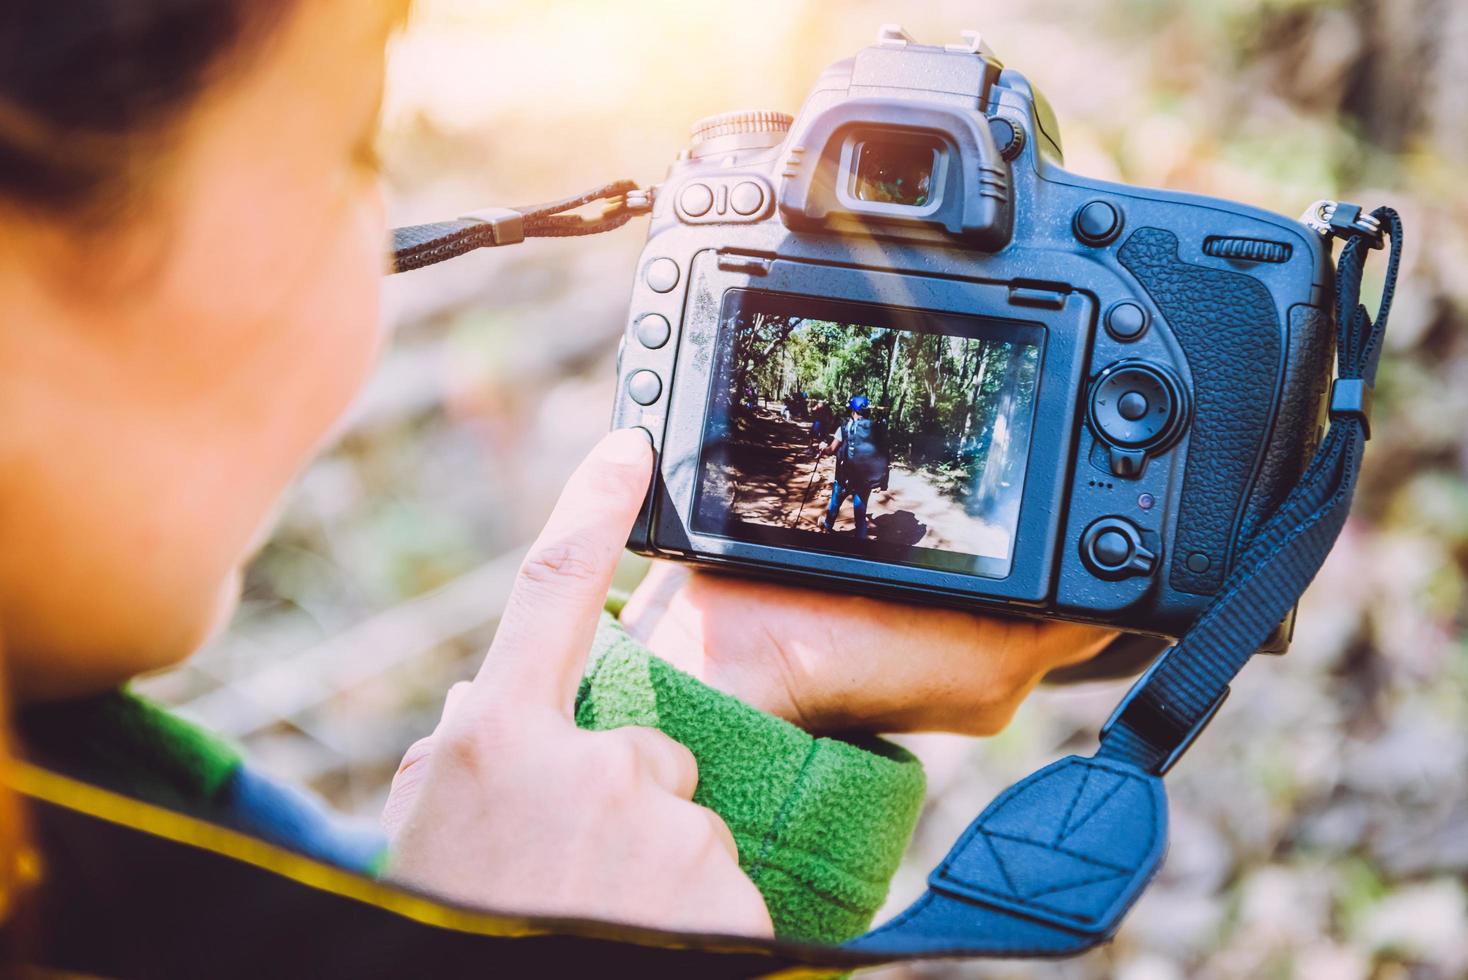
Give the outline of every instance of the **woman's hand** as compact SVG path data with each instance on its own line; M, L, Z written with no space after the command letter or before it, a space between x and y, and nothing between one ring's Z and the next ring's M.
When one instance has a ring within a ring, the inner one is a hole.
M714 687L814 732L938 730L980 735L996 734L1008 723L1019 704L1047 671L1095 656L1116 634L1084 625L1001 618L789 587L691 570L667 563L657 563L624 608L621 620L630 633L659 656Z
M383 819L391 838L388 877L449 899L501 911L610 920L666 929L768 936L773 929L761 896L739 867L733 838L717 814L690 802L697 780L696 764L687 749L655 730L634 727L595 733L575 727L573 702L610 579L649 481L652 455L646 438L636 431L619 431L605 438L572 477L546 527L526 558L487 658L474 681L455 687L436 732L410 750L395 779Z

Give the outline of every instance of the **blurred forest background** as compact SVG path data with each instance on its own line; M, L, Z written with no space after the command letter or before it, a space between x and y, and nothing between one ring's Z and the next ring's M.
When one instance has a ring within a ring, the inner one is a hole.
M1167 865L1110 947L1064 964L942 964L882 971L881 977L1242 978L1456 978L1468 975L1468 668L1464 606L1468 532L1468 4L1461 0L1030 0L1024 4L966 0L746 0L738 5L690 0L548 0L520 5L477 0L419 0L412 26L396 46L384 145L397 224L444 218L479 206L548 200L618 176L657 181L697 117L737 107L795 110L821 67L870 43L880 22L901 21L923 41L952 40L972 26L1048 95L1062 124L1068 167L1081 174L1236 198L1293 215L1322 196L1397 207L1409 234L1362 491L1343 539L1305 602L1291 653L1249 666L1213 727L1172 774L1173 842ZM475 669L520 554L576 460L607 426L615 349L641 236L639 227L596 239L535 242L392 280L386 287L396 341L339 440L299 483L276 535L249 572L247 600L230 632L186 667L146 682L146 689L243 742L263 767L311 783L344 809L373 819L402 749L433 726L446 688ZM1124 685L1038 691L1003 735L984 741L938 736L904 738L927 764L931 797L890 908L920 893L925 872L994 793L1060 752L1086 748Z

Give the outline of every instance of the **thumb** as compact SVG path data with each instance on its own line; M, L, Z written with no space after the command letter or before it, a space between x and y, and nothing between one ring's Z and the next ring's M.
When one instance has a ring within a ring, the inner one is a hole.
M579 466L563 490L554 511L523 562L492 645L470 692L470 698L514 699L517 704L539 704L556 707L569 715L613 572L644 499L651 472L653 455L645 431L625 428L608 434Z
M405 753L393 778L380 820L381 825L390 840L394 838L412 810L421 791L428 769L427 763L436 748L437 738L452 715L462 703L470 686L468 682L461 681L451 686L447 693L443 713L433 732L412 744Z

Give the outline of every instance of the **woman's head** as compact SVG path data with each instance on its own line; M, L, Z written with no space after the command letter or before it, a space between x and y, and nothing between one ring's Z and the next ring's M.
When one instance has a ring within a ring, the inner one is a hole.
M387 37L399 17L402 0L8 0L0 17L0 475L0 618L13 680L24 697L59 696L101 686L188 655L223 619L235 600L237 574L279 495L350 401L370 367L378 344L376 296L383 260L384 222L371 158Z

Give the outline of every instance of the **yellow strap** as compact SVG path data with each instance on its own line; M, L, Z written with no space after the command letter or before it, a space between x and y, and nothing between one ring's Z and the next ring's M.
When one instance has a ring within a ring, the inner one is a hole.
M304 886L373 905L400 916L433 927L489 937L519 938L549 935L564 935L617 941L647 946L735 953L770 953L769 946L754 940L664 932L621 924L583 920L540 920L531 917L480 912L449 905L314 860L230 829L127 797L13 758L0 767L0 778L23 796L258 867Z

